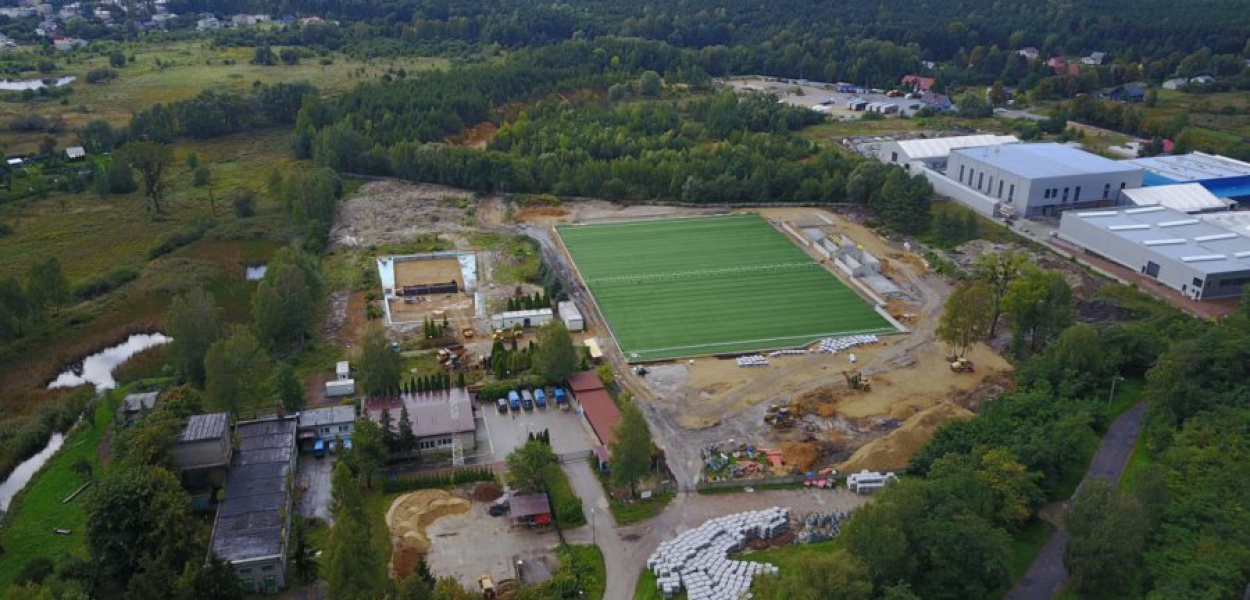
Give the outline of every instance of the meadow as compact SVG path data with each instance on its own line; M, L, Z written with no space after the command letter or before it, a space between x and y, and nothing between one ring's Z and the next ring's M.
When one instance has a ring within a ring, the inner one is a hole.
M729 216L560 227L559 232L586 283L604 313L622 350L630 360L655 360L722 353L743 352L804 345L822 337L891 331L889 324L862 299L754 213Z

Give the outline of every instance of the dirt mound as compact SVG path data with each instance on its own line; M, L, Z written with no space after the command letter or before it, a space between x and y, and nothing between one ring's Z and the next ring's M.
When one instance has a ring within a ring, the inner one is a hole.
M814 413L826 417L836 413L835 406L842 396L845 390L837 390L830 386L823 386L802 393L795 397L794 402L805 413Z
M386 523L390 530L393 550L391 568L396 577L402 577L411 573L420 557L430 550L430 541L425 532L429 524L441 517L468 512L471 504L465 499L442 490L422 490L401 496L394 501L386 515Z
M480 502L493 502L502 496L502 490L498 483L492 482L485 482L477 485L474 490L472 495L474 500Z
M816 465L820 457L820 449L814 444L802 442L788 442L782 445L782 451L784 460L786 464L803 472L812 470Z
M560 206L529 206L521 209L518 213L517 218L522 221L533 223L552 223L568 221L565 217L569 216L571 212L568 208Z
M938 428L949 420L972 418L973 412L953 404L941 403L918 412L910 417L898 428L886 435L870 442L861 447L845 462L838 468L845 472L855 472L863 469L876 470L897 470L905 468L910 460L930 441Z

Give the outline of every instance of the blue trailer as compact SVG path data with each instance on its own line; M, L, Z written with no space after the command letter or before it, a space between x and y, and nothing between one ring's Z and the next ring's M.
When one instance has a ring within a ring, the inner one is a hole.
M538 408L543 409L547 409L547 403L546 396L545 392L543 388L536 388L533 392L535 403Z
M512 411L516 412L521 410L520 397L518 393L514 390L508 392L508 405Z
M522 390L521 395L521 400L524 410L529 411L533 410L534 406L534 401L533 396L529 390Z

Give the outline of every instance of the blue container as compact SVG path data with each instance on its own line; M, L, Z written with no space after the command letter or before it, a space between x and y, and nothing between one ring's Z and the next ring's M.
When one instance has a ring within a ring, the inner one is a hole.
M547 403L545 391L541 388L536 388L533 393L536 407L545 409L547 407Z
M508 405L512 411L517 411L521 410L520 401L520 397L518 393L514 390L508 392Z

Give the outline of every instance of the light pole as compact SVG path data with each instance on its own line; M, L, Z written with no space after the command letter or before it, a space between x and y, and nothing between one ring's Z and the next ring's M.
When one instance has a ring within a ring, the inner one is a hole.
M592 507L590 510L591 516L592 540L592 545L597 545L596 530L595 526L596 524L596 508Z
M1111 390L1109 395L1108 404L1108 411L1110 411L1112 402L1114 397L1116 382L1124 379L1122 376L1114 375L1111 381Z

